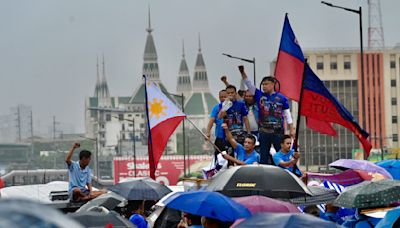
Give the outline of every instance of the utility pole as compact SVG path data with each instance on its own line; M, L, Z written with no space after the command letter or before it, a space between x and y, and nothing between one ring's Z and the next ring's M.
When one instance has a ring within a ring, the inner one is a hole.
M53 140L55 140L56 136L56 119L55 121L56 117L54 115L53 117Z
M18 137L18 142L21 142L22 141L21 132L21 116L20 109L20 105L18 105L17 108L17 121Z
M33 113L31 109L30 116L30 125L31 141L31 150L29 162L29 166L31 167L33 158L34 156L34 146L33 125Z

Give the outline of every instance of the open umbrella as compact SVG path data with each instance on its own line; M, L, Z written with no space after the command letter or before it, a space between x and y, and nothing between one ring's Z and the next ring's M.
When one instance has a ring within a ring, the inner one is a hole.
M347 186L357 184L362 182L366 180L385 179L389 179L383 175L379 173L374 173L366 171L353 169L348 169L342 172L331 174L319 173L307 172L307 177L310 179L316 179L328 181L345 186Z
M249 209L252 214L255 214L261 212L283 213L300 213L299 209L294 205L289 203L274 199L263 196L253 195L254 196L239 197L233 198L233 200L243 205L248 209Z
M366 208L379 207L386 206L392 203L399 202L400 200L400 181L394 180L382 180L377 182L366 181L346 188L337 198L334 203L335 206L350 208L359 208L361 209Z
M74 227L78 228L83 227L80 224L64 215L59 211L46 205L40 204L36 202L30 200L24 199L4 199L0 201L0 227L56 227L65 228Z
M149 178L139 178L125 182L119 183L109 188L109 190L113 191L119 195L124 197L129 200L158 200L172 191L169 188Z
M395 227L400 227L400 207L398 207L396 208L391 210L387 212L385 216L376 226L376 228Z
M127 204L127 200L123 197L113 192L108 192L108 193L101 195L98 197L94 199L89 201L78 209L76 212L82 212L89 211L93 208L102 206L109 210L112 210L119 205L120 206L124 206Z
M221 194L217 192L197 191L191 192L178 192L172 195L164 201L166 207L172 208L186 212L195 215L204 216L226 222L230 221L234 221L241 218L246 218L251 216L250 211L244 206Z
M306 195L290 199L288 201L295 205L300 205L305 206L323 204L330 203L334 201L337 197L340 194L335 191L335 190L324 188L326 187L314 186L308 186L308 188L312 193L314 195L310 196Z
M380 161L376 163L377 165L383 168L387 171L392 175L394 179L399 180L400 180L400 160L394 159L390 159L392 160L386 160Z
M326 221L311 215L299 213L292 214L288 213L259 213L249 218L238 224L235 228L255 228L260 227L289 228L319 227L330 228L336 228L341 226L335 223L328 221Z
M361 170L373 173L377 173L381 174L390 179L393 179L392 175L383 168L379 166L374 163L364 160L344 159L340 159L330 164L329 165L329 166L342 170L352 169Z
M289 171L275 166L267 165L248 165L244 166L238 166L231 168L219 173L213 177L210 184L206 188L207 191L217 191L231 197L236 197L254 195L261 195L273 198L278 198L287 199L307 195L312 195L312 194L304 183L296 176Z
M135 225L115 212L112 211L108 213L107 214L95 212L70 213L68 216L86 227L95 228L106 227L106 225L112 225L113 228L119 228L126 227L131 228L136 227Z

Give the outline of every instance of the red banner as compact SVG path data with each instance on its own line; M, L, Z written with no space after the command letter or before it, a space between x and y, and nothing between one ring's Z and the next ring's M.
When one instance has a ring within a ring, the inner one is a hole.
M166 185L176 185L178 182L180 177L183 177L184 169L184 163L183 156L179 155L171 155L167 156L162 156L155 173L156 181L163 183ZM124 179L131 178L135 178L135 168L134 159L131 157L114 157L114 177L115 183L117 183ZM186 157L186 170L188 174L189 169L191 173L201 171L202 168L208 166L210 163L212 156L206 155L191 155L190 158ZM144 156L141 156L136 158L136 177L149 177L150 175L148 157Z

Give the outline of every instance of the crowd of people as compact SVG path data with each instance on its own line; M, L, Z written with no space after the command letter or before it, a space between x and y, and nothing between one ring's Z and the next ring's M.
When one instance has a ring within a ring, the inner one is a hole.
M219 91L219 101L221 102L213 107L206 130L205 134L208 140L210 140L211 130L215 124L215 138L214 145L219 148L215 152L215 160L217 160L217 155L221 152L222 156L228 161L228 166L236 165L257 164L263 164L276 165L280 167L291 171L300 177L302 176L302 172L297 168L297 164L300 154L292 149L295 133L288 100L284 95L275 90L277 81L274 77L270 76L264 77L261 82L259 89L249 80L243 66L239 66L239 71L242 78L239 90L233 85L228 82L227 76L222 76L221 81L225 84L226 88ZM270 152L272 146L276 152L273 156Z

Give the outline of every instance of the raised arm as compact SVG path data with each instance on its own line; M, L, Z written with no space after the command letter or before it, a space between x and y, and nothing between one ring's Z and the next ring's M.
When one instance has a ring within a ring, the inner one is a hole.
M240 72L245 84L252 95L255 95L256 88L254 84L249 80L246 73L245 74L244 66L240 65L242 66L238 66Z
M231 133L228 128L227 124L225 122L224 124L223 122L222 127L224 130L226 137L226 138L233 148L236 149L237 145L237 143L235 139L233 137Z
M71 163L71 159L73 155L75 149L80 147L80 144L76 142L70 150L65 159L65 161L68 165L68 167Z
M220 78L221 80L224 84L225 86L229 86L230 85L228 81L227 80L227 76L224 75Z

